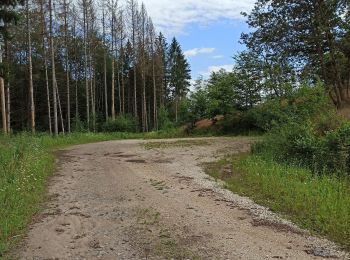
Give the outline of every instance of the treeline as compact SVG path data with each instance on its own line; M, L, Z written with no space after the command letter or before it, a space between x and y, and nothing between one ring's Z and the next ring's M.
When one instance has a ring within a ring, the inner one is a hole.
M272 99L282 99L303 86L314 87L318 85L323 85L326 93L336 107L340 109L350 104L350 2L346 0L291 0L287 1L275 0L271 1L263 0L257 0L253 9L249 14L244 13L251 32L242 34L241 41L246 46L246 50L234 56L234 70L230 72L221 71L212 74L209 80L199 79L196 84L197 88L191 99L195 117L212 117L219 114L228 115L238 111L244 112Z
M3 21L0 41L3 45L1 75L3 80L0 88L2 120L2 128L4 132L29 130L34 131L48 131L54 134L75 131L97 131L106 129L119 130L121 124L133 125L135 131L147 131L159 129L158 119L160 110L169 111L172 120L177 121L178 105L186 95L190 84L190 67L175 37L169 45L163 34L157 32L144 4L140 4L135 0L120 1L116 0L81 0L77 1L67 0L54 1L50 0L35 0L15 1L0 2L0 17Z

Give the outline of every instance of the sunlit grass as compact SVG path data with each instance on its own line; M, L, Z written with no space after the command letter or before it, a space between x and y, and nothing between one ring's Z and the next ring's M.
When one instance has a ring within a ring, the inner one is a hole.
M258 156L246 156L235 157L223 160L207 166L207 173L215 178L221 179L225 181L227 189L239 194L250 197L258 203L264 205L290 219L302 227L311 230L314 234L318 234L326 237L350 249L350 181L346 179L333 176L315 176L308 170L301 168L283 165L268 160L264 160ZM228 166L231 171L226 171Z

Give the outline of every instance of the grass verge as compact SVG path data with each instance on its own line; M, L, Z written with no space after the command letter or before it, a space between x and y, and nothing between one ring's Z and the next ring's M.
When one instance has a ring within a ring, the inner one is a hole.
M177 133L169 132L154 132L152 133L142 134L120 133L108 134L80 133L61 136L54 138L47 135L41 135L33 136L29 134L22 134L11 137L7 137L0 135L0 259L18 241L35 214L39 212L41 203L44 201L44 197L47 180L54 170L54 159L51 151L73 145L111 140L130 139L144 139L165 138L178 137Z
M324 236L331 240L336 242L349 250L350 248L350 180L333 176L315 176L308 170L297 167L282 165L270 160L265 160L258 156L252 155L242 155L232 157L206 165L206 172L211 176L225 181L225 188L241 195L250 197L259 204L269 207L273 211L281 214L301 227L309 230L314 234Z

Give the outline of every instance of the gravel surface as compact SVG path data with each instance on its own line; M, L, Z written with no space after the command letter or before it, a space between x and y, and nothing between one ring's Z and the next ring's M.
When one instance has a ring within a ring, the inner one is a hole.
M350 259L348 255L340 250L332 243L326 240L312 237L289 222L282 219L267 209L257 205L248 198L241 197L223 189L222 184L214 181L205 174L200 166L205 162L216 161L225 155L249 151L253 138L205 138L201 139L140 141L133 140L123 141L115 141L77 146L57 153L57 174L51 179L48 190L50 199L42 213L32 225L22 245L13 254L14 258L25 259L318 259L327 258Z

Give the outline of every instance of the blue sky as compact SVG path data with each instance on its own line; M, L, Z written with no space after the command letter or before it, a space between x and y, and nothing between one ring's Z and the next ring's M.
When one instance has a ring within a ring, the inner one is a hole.
M239 43L241 32L247 32L248 28L241 14L242 11L249 12L253 7L255 0L144 0L148 11L154 22L157 29L161 31L168 37L170 41L173 36L177 37L191 65L193 79L197 79L200 74L207 78L211 71L216 71L222 68L231 70L234 63L232 57L235 53L244 49Z
M233 65L233 55L239 51L243 50L245 48L239 42L241 33L248 30L247 25L242 21L232 21L224 19L220 21L214 22L207 26L190 25L186 30L187 34L179 35L177 36L187 57L187 58L191 65L193 79L196 79L200 75L207 77L209 76L210 72L219 70L221 68L231 70Z

